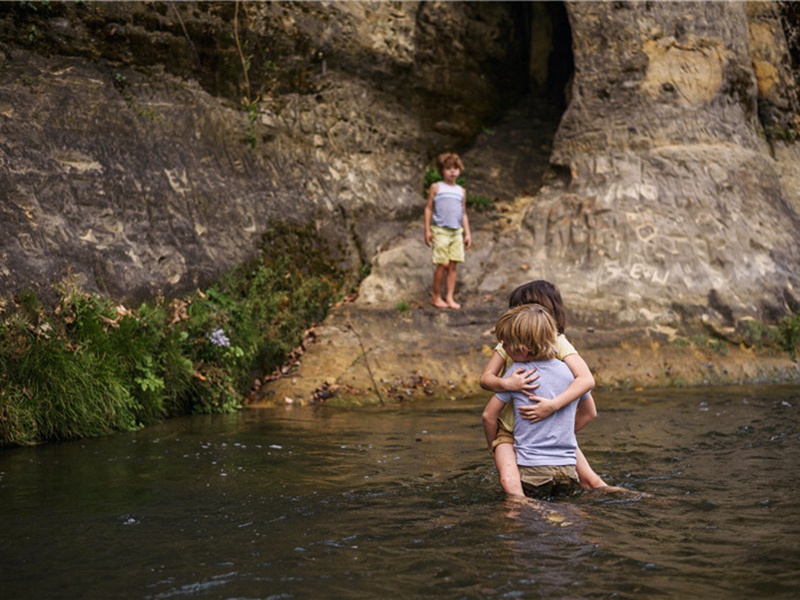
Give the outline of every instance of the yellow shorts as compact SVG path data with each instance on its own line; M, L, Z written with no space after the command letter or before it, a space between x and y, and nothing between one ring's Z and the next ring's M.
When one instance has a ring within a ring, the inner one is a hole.
M492 453L498 445L506 443L513 445L514 441L513 433L507 429L505 427L501 421L498 421L498 429L495 438L492 443Z
M453 262L459 263L464 261L464 252L463 229L455 229L431 225L432 243L432 263L438 265L443 265Z

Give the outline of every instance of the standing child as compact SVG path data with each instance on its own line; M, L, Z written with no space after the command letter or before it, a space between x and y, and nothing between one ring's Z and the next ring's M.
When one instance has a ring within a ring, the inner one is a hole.
M510 493L517 495L523 494L539 498L577 493L581 488L576 468L577 443L574 430L578 402L574 400L559 408L546 419L532 422L521 415L520 408L535 402L525 392L497 392L489 401L482 416L487 443L493 449L498 429L498 419L504 406L512 405L515 412L513 431L515 456L520 474L520 483ZM555 398L566 390L574 378L568 366L554 356L557 331L556 322L542 305L526 304L508 310L497 323L496 333L511 355L518 358L507 371L536 369L540 376L538 380L538 393L544 398Z
M426 246L432 247L432 257L435 268L433 278L432 304L439 308L461 309L455 299L456 275L457 264L464 261L464 250L471 246L471 235L466 207L466 190L455 182L463 170L463 163L456 153L445 153L438 156L436 166L444 181L431 184L429 189L424 215L424 234ZM443 281L445 285L445 295L443 300L441 293Z
M509 372L505 378L501 377L507 367L520 356L509 356L502 341L495 347L495 351L481 377L480 383L483 388L493 392L516 391L526 392L536 403L521 407L520 415L534 422L547 418L550 414L585 394L585 398L578 404L576 412L575 431L579 431L597 416L594 400L589 392L594 387L594 380L587 365L564 335L566 324L566 313L560 293L556 286L544 280L537 280L520 286L513 291L509 300L510 307L532 304L542 305L555 320L558 334L555 347L557 359L564 361L571 371L575 379L562 393L551 399L534 396L538 376L535 371L518 368ZM497 434L493 444L493 454L503 488L509 494L520 493L520 477L513 445L514 441L513 431L515 416L511 406L507 406L500 415ZM582 487L594 489L611 489L592 469L582 452L577 448L576 453L578 473Z

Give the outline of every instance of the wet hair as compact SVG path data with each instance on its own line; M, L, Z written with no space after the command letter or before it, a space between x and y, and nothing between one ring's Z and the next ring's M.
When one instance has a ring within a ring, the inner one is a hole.
M436 160L436 167L442 177L446 168L457 167L462 173L464 169L463 163L459 155L451 152L443 153L438 156Z
M520 286L513 291L509 298L509 307L514 307L526 304L539 304L546 308L554 319L556 324L558 333L563 334L566 327L566 313L561 295L557 287L553 284L544 280L536 280Z
M537 304L526 304L511 308L502 315L495 326L495 333L499 341L503 343L507 352L522 352L526 351L532 355L534 360L548 360L555 357L555 345L557 333L556 321L544 306Z

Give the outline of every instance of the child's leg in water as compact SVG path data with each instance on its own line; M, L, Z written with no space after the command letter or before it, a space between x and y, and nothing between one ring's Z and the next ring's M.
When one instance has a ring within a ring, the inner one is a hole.
M599 490L605 492L628 492L625 488L614 486L610 486L592 469L580 448L576 448L576 457L577 461L576 468L580 481L581 486L585 489Z
M576 459L577 461L576 468L580 481L582 487L586 489L595 489L608 487L606 483L592 469L580 448L576 448Z
M521 482L519 469L516 462L516 456L513 444L509 443L501 443L496 446L494 452L494 459L500 478L501 485L506 493L513 496L524 496Z

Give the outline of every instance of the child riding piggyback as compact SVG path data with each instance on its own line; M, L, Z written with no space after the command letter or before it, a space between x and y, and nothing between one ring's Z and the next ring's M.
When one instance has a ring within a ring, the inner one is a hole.
M536 280L518 287L510 294L509 308L533 304L542 306L552 318L557 330L554 345L554 358L565 363L574 378L566 387L553 397L548 398L535 395L540 375L535 369L518 368L502 376L514 362L524 363L526 356L511 356L501 341L497 346L481 377L480 383L483 388L493 392L521 392L527 394L533 402L518 407L517 416L511 403L505 405L500 412L491 448L503 489L510 495L522 495L522 487L515 449L514 426L516 418L523 418L532 423L540 422L576 400L581 399L575 407L574 430L579 431L597 416L595 402L590 392L594 386L594 379L586 363L565 336L566 312L560 292L556 286L544 280ZM581 486L585 488L613 490L593 470L580 449L576 446L576 466Z

